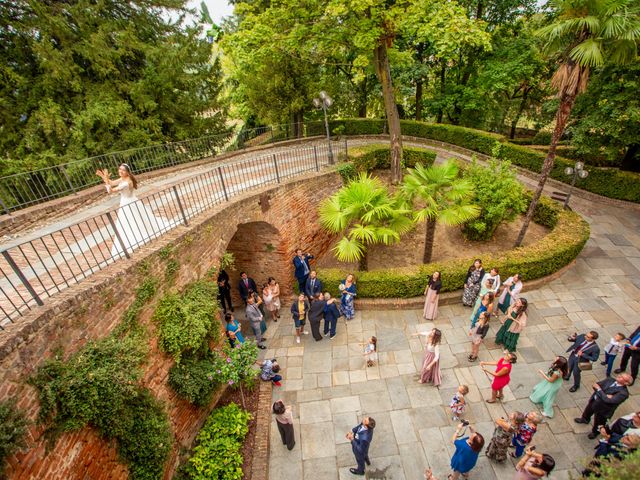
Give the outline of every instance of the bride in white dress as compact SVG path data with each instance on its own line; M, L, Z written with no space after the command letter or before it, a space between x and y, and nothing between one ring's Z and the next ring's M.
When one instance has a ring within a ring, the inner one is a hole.
M120 192L120 205L117 212L116 229L120 236L125 248L128 252L141 246L171 228L170 224L165 218L155 216L149 207L137 198L134 191L137 187L137 181L130 168L127 164L121 164L118 170L119 179L111 181L108 170L99 170L95 173L103 180L109 193ZM124 251L119 239L115 238L111 250L112 257L119 257L124 255Z

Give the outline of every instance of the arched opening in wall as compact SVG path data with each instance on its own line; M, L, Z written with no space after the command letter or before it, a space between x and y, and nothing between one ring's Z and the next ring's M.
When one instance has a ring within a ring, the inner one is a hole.
M290 272L288 267L286 250L281 240L281 235L277 228L266 222L259 221L240 224L228 245L226 251L233 254L235 258L235 270L228 272L232 289L232 299L235 307L243 309L244 305L239 294L238 286L241 272L244 271L255 281L261 295L262 284L267 282L268 277L274 277L280 285L282 302L292 293L291 285Z

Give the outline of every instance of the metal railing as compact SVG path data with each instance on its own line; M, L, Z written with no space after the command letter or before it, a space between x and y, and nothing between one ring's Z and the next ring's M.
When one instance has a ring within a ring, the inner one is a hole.
M120 207L3 250L0 255L0 328L38 305L43 305L45 299L84 279L120 258L129 258L136 249L180 225L189 225L189 220L211 207L227 201L250 189L277 183L305 172L316 171L330 163L328 142L316 145L300 146L283 152L264 154L251 158L216 166L165 189L129 203ZM347 145L346 140L334 143L331 147L338 160L346 157Z
M126 163L138 174L213 157L223 153L296 137L298 132L303 137L322 135L321 122L307 122L300 125L279 125L240 130L237 134L230 133L149 146L104 154L40 169L29 172L22 172L0 178L0 213L10 213L30 206L75 193L86 188L100 184L101 180L95 174L96 170L106 168L116 172L121 163Z

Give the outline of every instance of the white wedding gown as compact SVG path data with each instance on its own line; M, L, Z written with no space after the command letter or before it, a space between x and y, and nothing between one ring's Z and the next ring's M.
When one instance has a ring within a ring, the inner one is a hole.
M118 191L120 194L120 205L117 213L116 228L125 247L128 252L139 247L157 237L164 232L171 228L170 222L161 217L157 217L153 214L152 210L136 197L128 181L120 181L116 187L107 187L107 191ZM125 255L122 246L114 234L114 242L111 249L111 254L115 258Z

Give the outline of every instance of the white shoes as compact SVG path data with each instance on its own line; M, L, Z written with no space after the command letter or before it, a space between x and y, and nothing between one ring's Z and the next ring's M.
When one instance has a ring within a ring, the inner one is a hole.
M303 331L304 336L305 335L308 335L310 333L307 331Z
M296 343L300 343L300 337L298 336L296 336Z

